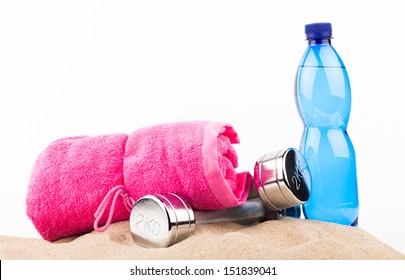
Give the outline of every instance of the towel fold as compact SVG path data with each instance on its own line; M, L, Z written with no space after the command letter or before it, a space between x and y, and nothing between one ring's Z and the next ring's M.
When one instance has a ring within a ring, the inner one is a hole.
M188 200L194 209L213 210L241 205L246 199L249 191L250 173L236 173L238 159L232 144L239 143L238 135L231 125L225 123L196 121L165 124L138 129L131 134L117 134L92 137L88 136L64 138L51 143L39 156L33 168L27 194L27 214L42 237L47 240L52 241L65 237L89 232L95 228L100 231L105 230L110 223L129 219L129 213L134 201L145 195L169 192L175 192ZM106 224L100 228L98 224Z

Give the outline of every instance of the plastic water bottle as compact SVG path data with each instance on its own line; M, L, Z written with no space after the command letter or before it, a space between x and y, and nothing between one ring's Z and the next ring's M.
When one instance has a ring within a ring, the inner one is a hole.
M340 57L331 44L332 34L332 27L330 23L314 23L305 26L305 30L308 46L302 58L298 68L295 88L297 105L305 127L300 146L301 152L307 161L312 177L312 192L310 198L303 206L304 216L308 219L322 220L347 225L357 226L358 220L358 198L355 153L354 148L346 130L349 118L351 106L351 90L347 71Z
M300 205L298 205L296 206L280 210L280 214L281 216L285 216L295 218L300 218L301 216L301 209Z

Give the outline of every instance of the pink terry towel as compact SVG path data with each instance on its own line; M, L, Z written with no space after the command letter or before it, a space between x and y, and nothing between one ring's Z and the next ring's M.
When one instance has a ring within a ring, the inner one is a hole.
M145 195L172 192L180 195L188 200L194 209L213 210L240 205L245 202L249 191L250 173L237 173L238 158L232 144L239 143L239 137L231 125L224 123L195 121L165 124L138 129L130 135L118 134L93 137L86 136L60 139L50 144L39 156L32 172L27 195L27 214L42 237L47 240L52 241L68 236L82 234L90 231L94 228L99 231L105 230L110 223L129 219L129 214L135 200Z

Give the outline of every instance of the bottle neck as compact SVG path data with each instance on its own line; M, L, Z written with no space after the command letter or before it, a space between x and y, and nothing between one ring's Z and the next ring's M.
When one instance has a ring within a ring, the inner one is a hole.
M310 39L307 39L308 43L308 46L321 45L331 45L331 39L333 39L329 37L329 38Z

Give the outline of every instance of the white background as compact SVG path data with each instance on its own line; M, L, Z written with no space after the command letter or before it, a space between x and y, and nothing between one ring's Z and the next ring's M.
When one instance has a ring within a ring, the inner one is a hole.
M123 260L119 261L87 260L82 261L72 260L42 261L38 260L34 261L30 260L14 261L2 261L2 280L17 279L67 280L88 278L102 280L121 279L149 279L153 280L168 279L208 279L212 280L237 279L274 279L281 280L300 279L304 277L314 280L324 280L326 274L328 280L340 280L344 277L350 275L351 279L363 279L369 277L375 279L398 279L403 273L403 261L380 261L377 266L375 260L361 261L336 261L308 260L304 261L294 260L223 260L219 261L205 260L194 261L190 260L151 260ZM145 272L149 268L164 270L169 268L185 271L186 266L194 276L175 275L162 275L158 276L155 271L155 276L131 275L131 269ZM271 272L275 271L276 275L270 274L243 276L232 275L232 271L242 271L243 267L266 268L270 267ZM210 268L214 270L215 275L209 274L202 275L205 271L209 272ZM196 275L195 270L199 270L199 275Z
M240 170L252 171L255 160L262 154L289 147L298 148L303 128L294 100L294 83L296 68L306 47L304 24L327 20L333 24L334 45L348 68L352 89L352 110L348 131L356 150L360 201L359 227L405 254L404 168L405 112L403 105L405 71L404 30L405 23L401 1L312 1L86 1L0 1L0 235L40 237L25 214L25 196L32 166L39 153L52 141L61 137L81 135L99 135L119 132L130 133L140 127L172 121L199 120L227 121L236 128L242 143L236 147L240 161Z

